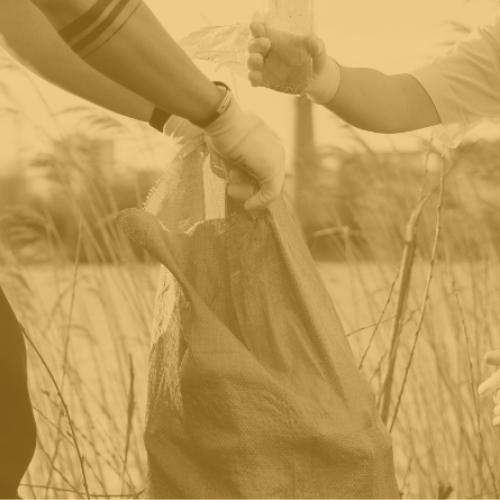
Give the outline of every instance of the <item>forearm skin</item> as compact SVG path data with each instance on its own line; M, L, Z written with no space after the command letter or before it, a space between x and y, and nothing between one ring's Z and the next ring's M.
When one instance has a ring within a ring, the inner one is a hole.
M141 96L164 110L195 122L202 122L211 115L220 97L220 91L204 76L187 55L169 35L144 3L140 3L123 25L101 45L89 54L79 44L79 49L86 62L103 74ZM83 15L96 4L97 0L33 0L44 13L55 28L60 30Z
M1 0L0 29L0 45L20 63L44 79L57 86L86 100L112 111L128 117L147 122L154 107L151 103L102 75L76 56L65 44L39 10L28 0Z
M341 81L336 96L324 106L348 123L358 128L372 132L388 134L407 132L439 124L440 120L433 103L426 91L415 78L408 74L386 75L374 69L341 67Z

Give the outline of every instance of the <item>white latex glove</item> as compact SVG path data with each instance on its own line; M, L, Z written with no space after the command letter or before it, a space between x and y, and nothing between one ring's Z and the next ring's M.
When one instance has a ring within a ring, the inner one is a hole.
M276 136L266 124L258 117L246 115L233 97L225 113L204 129L208 146L221 157L233 166L243 170L257 181L260 189L245 202L245 209L250 211L264 209L280 196L285 176L285 152L283 147ZM239 184L243 177L239 174L238 179ZM244 188L248 191L249 187Z
M338 89L340 82L340 69L336 61L329 57L323 41L318 38L315 34L311 34L310 36L304 39L305 47L312 59L313 65L313 70L311 82L304 92L313 102L320 104L324 104L332 99L335 95ZM250 27L253 38L249 41L248 48L249 56L247 62L248 67L250 71L248 77L251 84L255 87L264 86L264 81L262 73L265 58L271 49L271 40L266 34L267 27L265 25L260 14L255 14ZM282 43L280 40L280 46L286 46L286 39ZM274 32L273 37L279 36Z
M228 182L227 193L228 197L240 203L245 203L259 190L255 180L239 168L235 167L229 169L228 176ZM186 119L176 116L171 116L166 123L164 129L164 134L178 140L180 144L184 144L194 138L204 134L204 130L194 125ZM276 139L273 135L275 141Z
M485 396L495 393L493 400L495 403L494 412L493 425L500 427L500 396L498 391L500 388L500 368L479 386L478 391L480 395ZM485 355L485 363L499 367L500 367L500 349L498 350L491 351Z

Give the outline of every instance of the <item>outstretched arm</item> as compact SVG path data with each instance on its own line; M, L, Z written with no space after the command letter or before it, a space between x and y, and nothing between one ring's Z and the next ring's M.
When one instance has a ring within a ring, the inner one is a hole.
M90 102L125 116L146 122L150 119L154 106L148 101L99 73L75 55L57 34L39 10L28 0L1 0L0 27L0 45L21 64L51 83Z
M387 75L373 69L340 67L341 79L336 96L323 105L348 123L361 129L379 133L400 133L419 129L439 124L439 117L431 99L419 82L409 74Z
M399 133L439 124L440 120L432 100L419 82L409 74L386 75L374 69L341 67L327 55L323 42L313 34L306 42L306 47L313 60L313 75L311 83L305 91L313 101L324 106L352 125L365 130L381 133ZM267 28L262 21L254 21L250 27L254 38L250 41L249 48L250 55L248 61L250 82L255 86L263 86L263 77L264 59L271 48L270 34L266 32Z
M202 123L210 117L220 98L220 91L201 72L169 35L142 0L31 0L43 13L73 51L101 73L168 112L188 119L195 123Z

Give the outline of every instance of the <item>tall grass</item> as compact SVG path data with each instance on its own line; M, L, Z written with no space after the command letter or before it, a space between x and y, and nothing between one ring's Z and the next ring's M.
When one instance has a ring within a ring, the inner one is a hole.
M429 168L429 145L423 145L421 158L410 167L407 156L382 157L360 145L359 152L326 151L310 169L311 179L301 191L306 236L327 286L334 299L361 369L373 386L385 421L392 431L399 484L405 498L495 498L500 487L499 462L500 441L491 423L492 401L479 399L475 389L488 372L481 359L487 350L500 344L498 327L500 290L495 193L500 187L493 160L498 154L496 144L472 145ZM25 329L29 358L30 388L38 429L37 452L19 491L23 497L52 498L92 498L139 497L145 486L146 460L142 439L150 332L158 267L126 240L113 225L113 215L125 204L142 205L145 189L131 181L134 198L125 201L105 185L92 164L81 159L62 133L58 141L67 141L69 159L50 161L50 171L71 230L61 224L57 214L47 204L31 205L31 210L3 212L0 281L8 294ZM335 175L321 168L323 159L342 159ZM75 197L75 185L85 188Z

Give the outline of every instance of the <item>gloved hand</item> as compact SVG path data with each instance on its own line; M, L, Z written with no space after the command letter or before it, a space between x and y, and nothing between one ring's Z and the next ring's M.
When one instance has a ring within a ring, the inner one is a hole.
M500 396L498 392L500 388L500 368L478 387L479 394L485 396L495 393L494 400L495 404L494 411L493 425L500 427ZM499 367L500 367L500 349L498 350L491 351L485 355L485 363Z
M245 202L245 209L250 211L262 209L268 206L280 195L285 177L285 153L282 145L276 136L260 118L248 115L243 112L233 97L227 110L218 118L204 129L208 146L216 153L233 166L243 170L257 181L260 189ZM240 192L239 188L230 187L228 195L233 196L235 191ZM251 185L245 182L244 190L248 193ZM237 183L242 184L241 179L246 178L239 173Z
M228 197L240 203L245 203L257 193L258 189L257 181L238 167L229 168L228 177L228 182L227 193ZM176 116L171 116L166 123L164 129L164 134L177 140L181 144L185 144L190 140L204 134L204 130L194 125L186 119ZM281 147L280 143L274 146L278 151ZM277 141L273 134L272 140Z
M340 68L336 61L329 57L326 51L324 43L314 33L304 40L305 47L312 59L313 65L313 72L311 82L304 92L312 102L319 104L324 104L332 99L335 95L338 89L340 82ZM248 77L251 84L255 87L264 86L264 81L262 73L264 65L264 60L271 49L271 40L269 37L269 29L264 23L260 15L256 13L250 27L253 38L249 41L248 48L249 56L247 62L250 71ZM279 45L286 46L286 41L282 40ZM272 37L278 36L275 32Z

